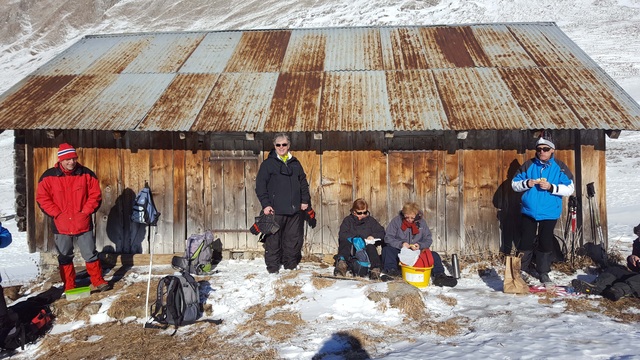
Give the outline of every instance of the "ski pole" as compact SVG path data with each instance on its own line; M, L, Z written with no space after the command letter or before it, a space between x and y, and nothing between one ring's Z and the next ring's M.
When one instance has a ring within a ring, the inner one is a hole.
M594 199L594 201L592 219L594 235L594 243L597 236L598 243L604 243L604 237L600 221L600 216L598 207L597 203L594 198L595 196L595 192L594 183L592 182L587 185L587 193L590 199Z
M143 325L143 329L146 328L146 327L148 320L148 308L150 288L152 269L152 260L153 254L152 247L150 242L151 236L151 231L152 227L151 226L147 226L148 233L149 249L150 259L148 275L147 289L146 293L145 310L145 321Z

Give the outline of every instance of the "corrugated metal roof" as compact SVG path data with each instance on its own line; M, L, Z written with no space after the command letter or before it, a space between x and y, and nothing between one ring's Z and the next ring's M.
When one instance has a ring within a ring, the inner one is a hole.
M58 129L233 132L320 131L400 131L516 129L595 129L640 130L640 106L553 23L510 23L445 26L414 26L154 33L87 36L21 81L0 97L0 129Z

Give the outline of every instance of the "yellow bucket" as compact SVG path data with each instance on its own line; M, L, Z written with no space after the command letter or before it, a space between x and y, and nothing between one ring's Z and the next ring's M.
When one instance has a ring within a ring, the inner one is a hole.
M426 288L429 284L431 271L432 267L422 268L414 267L410 266L400 263L401 267L402 277L406 282L419 288Z

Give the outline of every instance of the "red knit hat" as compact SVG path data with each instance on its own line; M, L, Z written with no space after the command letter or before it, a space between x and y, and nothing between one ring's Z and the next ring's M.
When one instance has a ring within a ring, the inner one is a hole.
M66 160L68 159L77 158L77 154L75 148L69 144L68 143L64 143L59 146L58 155L58 161Z

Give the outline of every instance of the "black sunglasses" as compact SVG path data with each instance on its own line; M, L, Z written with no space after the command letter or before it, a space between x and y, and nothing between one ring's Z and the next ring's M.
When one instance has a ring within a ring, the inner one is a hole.
M279 144L281 143L276 143L275 146L278 147L286 147L290 144L287 143L285 143Z
M536 147L536 152L548 152L552 149L549 147L538 147L537 149Z
M360 215L368 215L369 213L369 211L368 210L362 211L360 211L354 210L355 214Z

